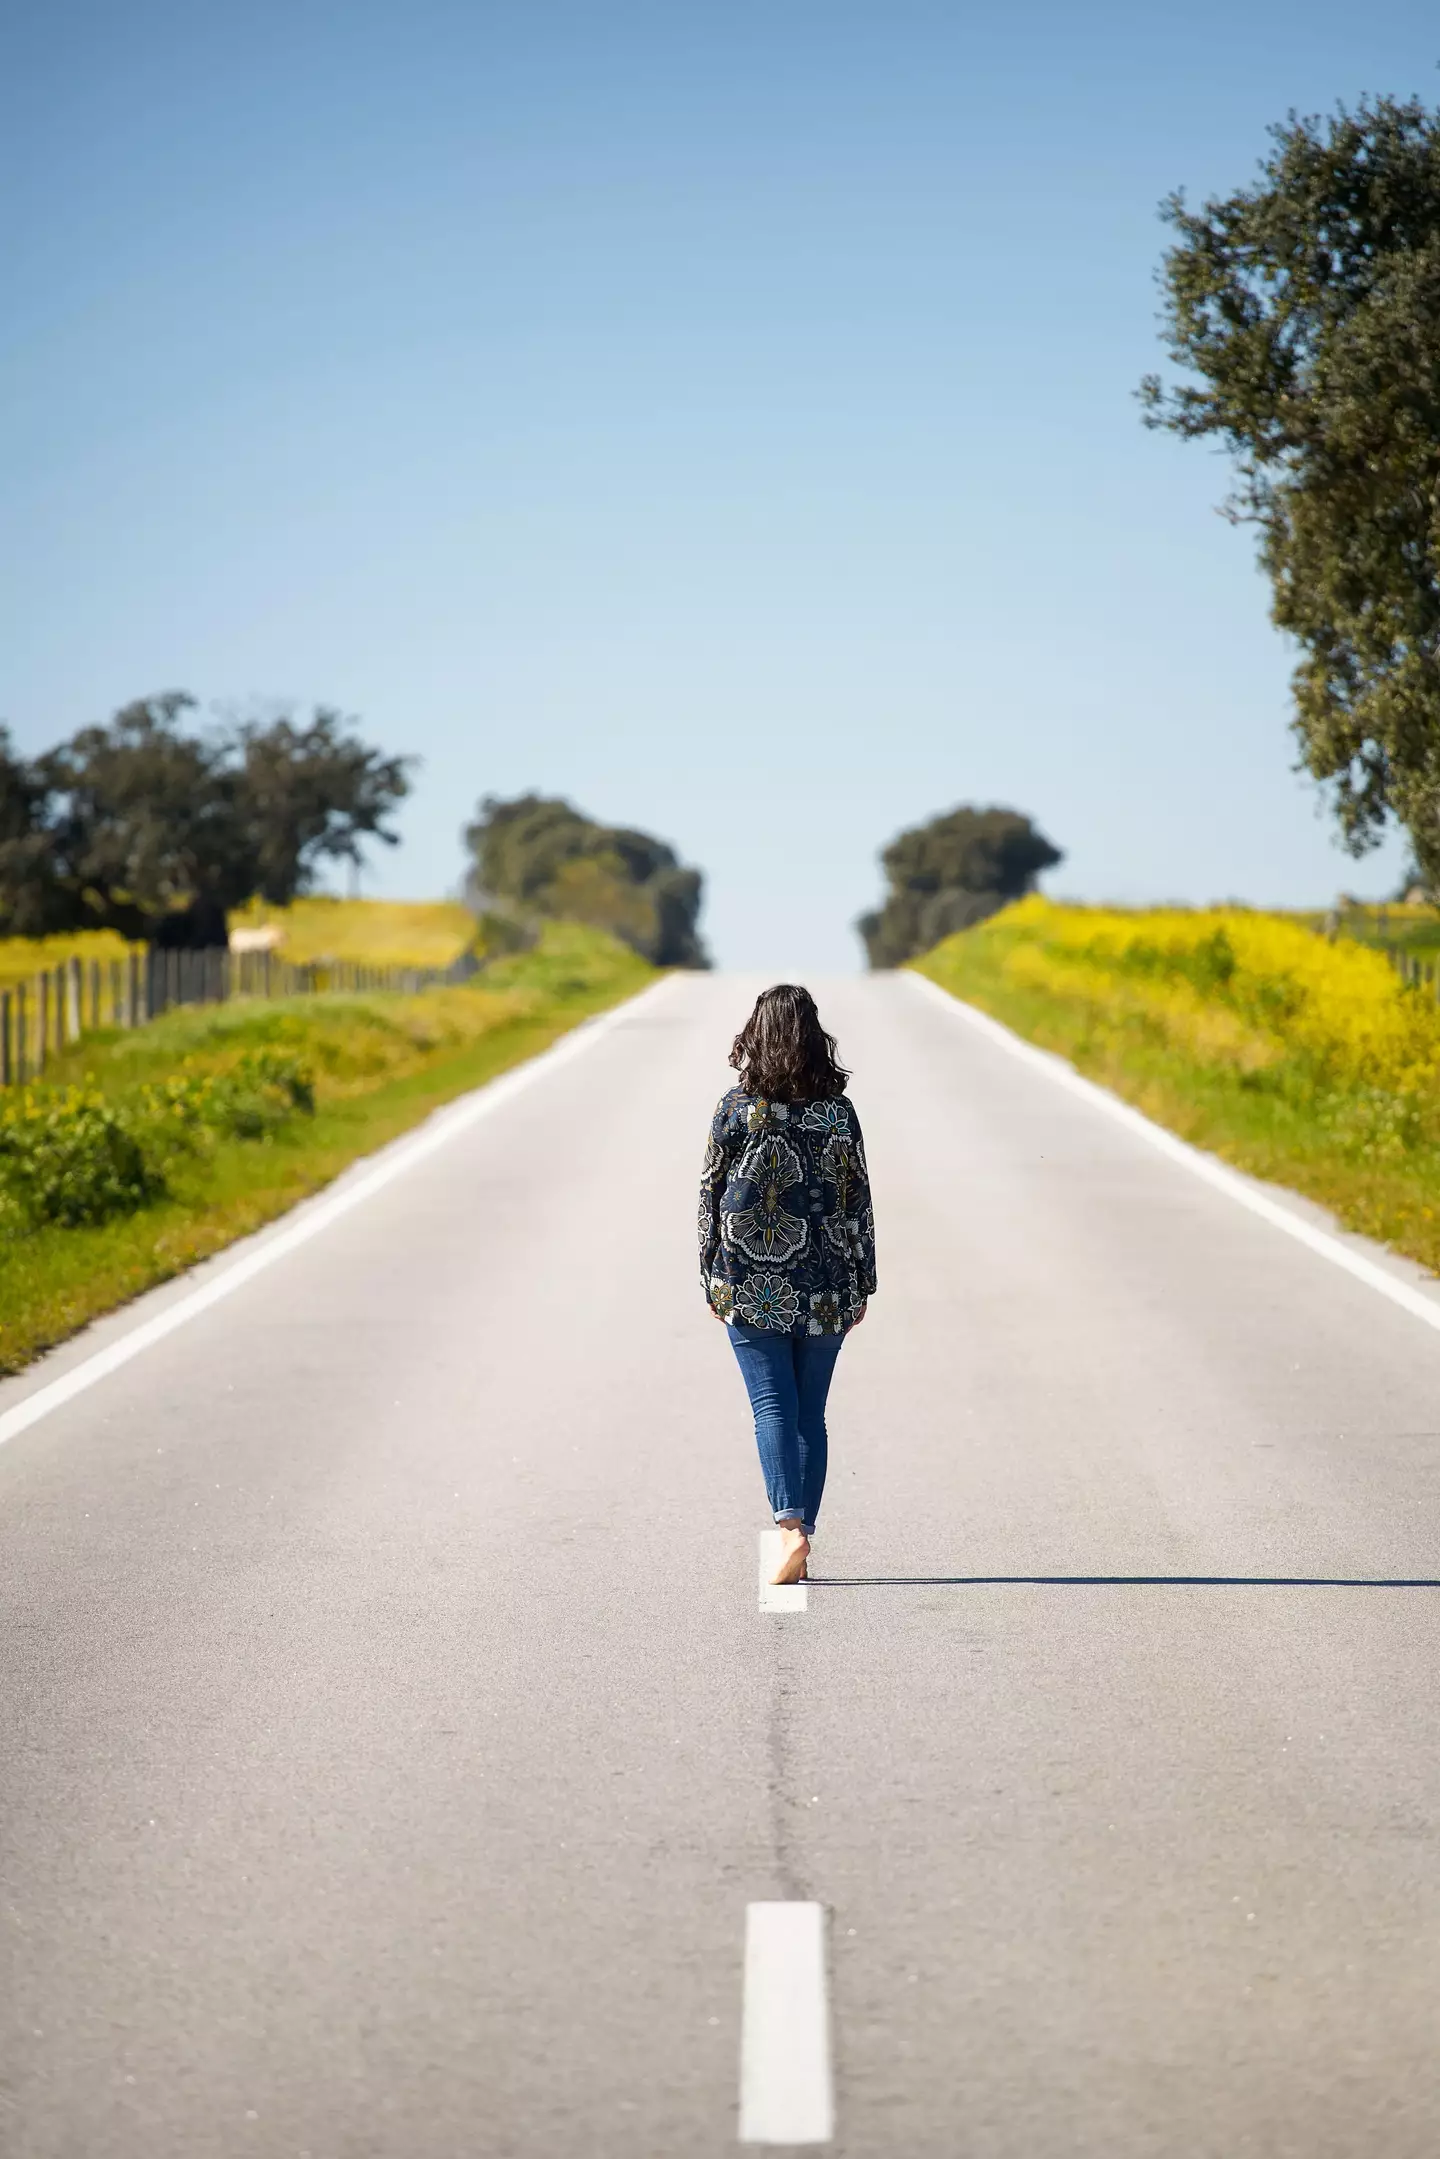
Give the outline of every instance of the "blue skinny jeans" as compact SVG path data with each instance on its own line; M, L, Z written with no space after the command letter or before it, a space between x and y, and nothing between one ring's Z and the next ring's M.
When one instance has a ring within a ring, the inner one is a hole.
M828 1451L825 1405L843 1337L773 1332L734 1319L727 1328L754 1415L757 1444L770 1505L776 1523L800 1524L808 1535L813 1534L826 1479Z

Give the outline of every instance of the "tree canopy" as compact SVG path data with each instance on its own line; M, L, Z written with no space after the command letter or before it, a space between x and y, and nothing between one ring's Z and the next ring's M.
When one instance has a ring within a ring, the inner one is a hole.
M326 860L357 860L365 839L394 844L385 820L408 791L408 759L388 757L357 739L339 712L319 707L307 723L285 713L264 722L251 718L206 731L188 724L196 701L186 692L169 692L127 704L108 724L83 728L66 742L28 762L15 757L8 735L0 730L0 931L18 935L103 926L140 940L223 942L226 911L257 895L281 905L310 887Z
M612 932L658 966L705 967L709 963L696 929L704 885L699 871L682 866L672 846L636 829L601 826L563 800L530 793L508 800L487 795L465 835L473 865L467 887L476 910L507 909L522 916L550 916L585 922Z
M1148 423L1189 439L1213 437L1232 454L1237 480L1226 514L1258 526L1260 559L1271 580L1273 620L1301 646L1293 683L1301 763L1331 791L1345 840L1357 855L1376 842L1392 816L1407 830L1426 882L1440 884L1440 118L1420 103L1382 98L1325 118L1295 118L1276 128L1257 183L1191 211L1178 193L1161 210L1177 237L1162 265L1164 339L1173 360L1197 379L1168 386L1152 375L1140 387Z
M55 878L52 841L45 820L45 789L33 765L16 756L10 731L0 725L0 933L27 936L43 936L67 927L70 903Z
M1027 816L1008 808L961 806L927 823L900 833L880 856L890 890L880 910L863 916L857 924L872 968L897 967L957 930L966 929L1032 889L1038 875L1064 858Z

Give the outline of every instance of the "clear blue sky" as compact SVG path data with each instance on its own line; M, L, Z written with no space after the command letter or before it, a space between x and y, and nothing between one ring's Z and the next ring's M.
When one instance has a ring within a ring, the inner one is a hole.
M153 689L342 703L385 745L425 757L400 849L376 862L368 891L438 894L459 875L458 829L479 794L535 786L670 838L709 874L708 932L727 965L824 970L856 963L849 921L877 893L876 850L897 828L968 799L1018 805L1068 851L1049 888L1068 896L1309 901L1392 882L1401 849L1357 867L1333 847L1287 733L1287 667L1247 536L1214 515L1226 478L1217 459L1142 430L1131 391L1155 361L1156 201L1177 183L1200 195L1247 179L1273 119L1375 90L1436 96L1440 17L1416 0L1220 0L1200 14L1133 0L918 4L920 0L655 0L193 5L83 1L7 12L0 66L0 712L32 748Z

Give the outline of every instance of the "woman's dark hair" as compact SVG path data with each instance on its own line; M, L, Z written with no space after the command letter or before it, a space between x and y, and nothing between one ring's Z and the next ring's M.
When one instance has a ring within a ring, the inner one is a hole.
M784 1102L812 1102L843 1094L849 1074L838 1061L836 1039L822 1027L814 1000L805 988L790 984L778 984L761 993L748 1020L734 1041L729 1062L738 1072L745 1092Z

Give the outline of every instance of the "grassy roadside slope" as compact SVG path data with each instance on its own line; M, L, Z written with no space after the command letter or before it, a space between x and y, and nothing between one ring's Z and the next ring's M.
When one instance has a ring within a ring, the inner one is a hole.
M1070 1063L1175 1132L1248 1172L1303 1193L1330 1208L1340 1221L1440 1271L1440 1013L1428 992L1402 983L1381 954L1357 942L1327 943L1295 920L1238 910L1134 912L1057 906L1034 898L944 942L914 964L919 972Z
M14 1372L85 1323L272 1219L444 1103L533 1055L581 1020L631 995L655 978L655 970L603 933L557 923L548 927L537 949L494 965L480 982L408 996L330 997L176 1010L136 1032L91 1035L47 1076L47 1097L69 1081L121 1106L178 1073L222 1076L256 1053L302 1059L315 1079L315 1114L293 1119L263 1139L222 1137L166 1160L166 1196L134 1213L84 1227L45 1226L0 1242L0 1373Z

